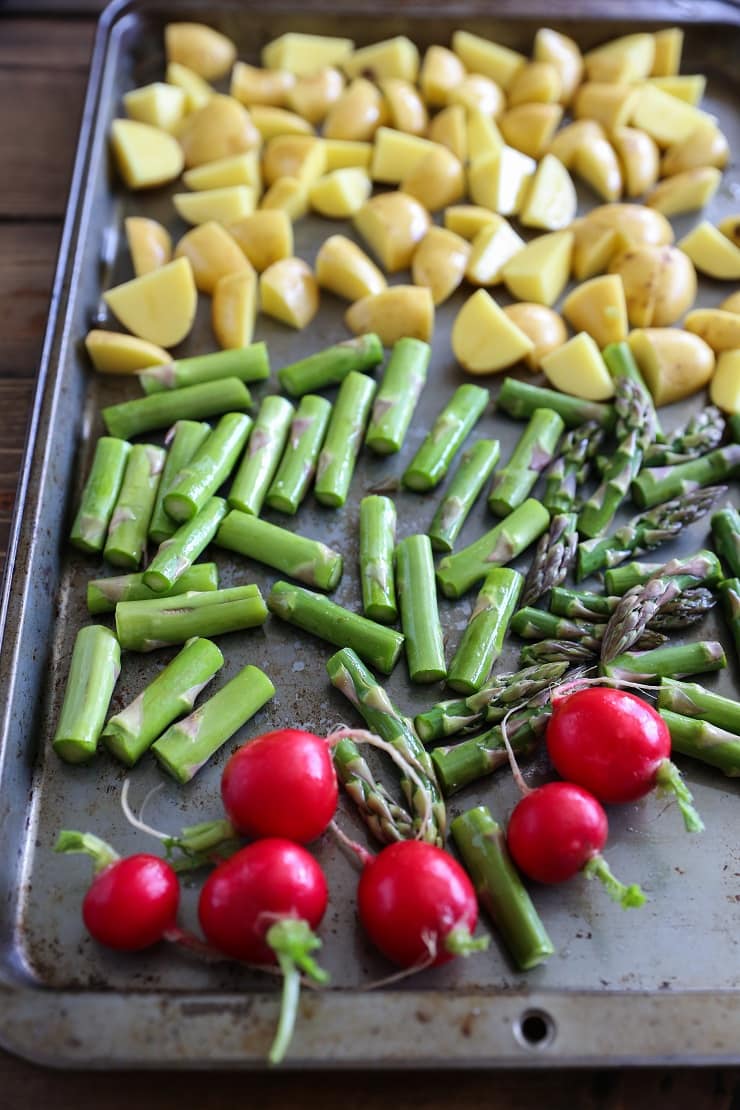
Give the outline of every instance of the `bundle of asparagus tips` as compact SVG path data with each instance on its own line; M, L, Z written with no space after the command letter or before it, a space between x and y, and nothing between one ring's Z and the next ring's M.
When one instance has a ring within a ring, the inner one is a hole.
M721 442L725 427L725 420L717 406L708 406L690 418L686 424L673 433L668 442L660 444L655 443L648 447L644 457L644 466L649 467L680 464L700 456L714 449Z
M532 605L550 589L559 585L564 579L575 560L578 543L578 536L576 528L577 518L574 513L562 512L552 517L549 529L539 540L532 563L525 580L521 602L525 606Z
M586 422L567 432L563 438L559 455L545 473L545 490L542 503L553 514L571 512L575 506L578 489L588 478L592 461L597 453L605 434L605 430L596 420Z

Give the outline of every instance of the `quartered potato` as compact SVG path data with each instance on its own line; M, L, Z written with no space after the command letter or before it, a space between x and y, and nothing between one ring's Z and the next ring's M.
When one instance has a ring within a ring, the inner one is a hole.
M579 218L570 226L575 236L571 264L573 277L578 281L583 281L604 272L612 259L622 248L616 227L594 223L585 218Z
M609 203L597 207L586 214L584 221L590 224L615 230L618 234L620 245L623 249L630 246L671 244L674 240L673 229L665 216L654 210L638 204L629 204Z
M190 168L257 148L262 140L245 107L232 97L217 94L211 97L206 104L187 117L179 137L185 160L185 165Z
M566 284L569 276L574 235L569 229L540 236L532 240L507 263L503 271L504 281L510 293L519 300L530 301L550 306L558 299Z
M549 62L535 61L523 66L516 74L508 90L507 101L509 108L522 104L540 102L547 103L560 101L562 89L560 76L556 67Z
M348 77L353 78L369 74L374 81L386 78L399 78L414 84L417 79L419 68L419 53L415 44L405 36L400 35L390 39L374 43L368 46L355 50L353 54L343 60L342 66Z
M282 107L287 106L289 94L296 82L295 74L286 70L258 68L238 60L234 65L231 76L230 95L249 108L254 105Z
M157 269L171 261L172 255L172 241L169 232L155 220L143 217L129 217L124 220L125 233L135 275L139 276Z
M725 299L719 306L723 310L735 313L740 313L740 290L738 290Z
M428 115L426 107L415 87L408 81L398 78L387 78L380 81L380 88L385 98L390 126L395 129L413 134L422 135L426 133L428 121Z
M412 277L414 284L428 287L431 291L433 301L435 305L443 303L462 282L471 252L471 245L460 236L444 228L432 226L416 250L412 260Z
M692 169L711 166L721 169L726 166L729 156L729 145L725 136L712 120L701 123L683 140L674 144L667 149L662 159L660 171L662 177L669 177Z
M215 89L196 73L187 67L171 61L167 66L166 75L166 82L182 90L185 94L187 114L204 106L215 94Z
M458 104L468 110L478 110L493 118L499 117L506 107L506 99L502 90L496 82L487 77L480 74L468 74L450 93L448 99L448 105Z
M733 415L740 413L740 349L722 351L717 361L716 367L709 386L709 394L711 402L728 414Z
M719 231L733 242L735 246L740 247L740 214L734 214L722 219L717 225Z
M584 54L584 62L589 80L604 81L637 81L647 77L652 71L655 58L655 36L647 31L626 35L610 41Z
M319 286L313 273L307 263L298 258L287 258L274 263L260 275L259 284L260 311L298 330L307 326L318 311L319 303Z
M700 336L712 349L716 353L734 349L740 349L740 315L734 312L718 308L714 309L697 309L687 314L682 326L686 330Z
M684 399L706 386L714 373L715 359L713 351L699 336L678 328L658 328L634 329L627 338L630 348L656 404L660 406Z
M503 138L494 120L479 110L474 109L467 112L467 135L466 139L468 155L471 163L485 156L500 154L505 145Z
M424 138L383 126L376 133L370 169L372 179L385 184L399 184L414 169L418 162L435 148L435 144Z
M221 349L240 349L252 343L258 303L258 277L251 267L240 272L227 275L219 279L214 289L212 303L212 328Z
M597 344L591 336L584 331L579 333L559 347L541 357L541 368L552 385L563 392L589 401L607 401L614 395L614 384Z
M431 212L436 211L460 200L465 192L465 176L462 163L445 147L435 146L432 150L425 154L402 180L400 186L402 191L415 198Z
M533 57L535 61L549 63L557 70L561 85L560 101L564 104L568 104L581 81L583 69L583 60L580 49L573 40L559 32L546 28L540 28L534 38Z
M249 110L252 122L259 132L264 143L278 136L293 135L314 135L314 130L311 124L301 116L286 109L272 106L253 105Z
M645 84L641 87L629 122L648 133L660 147L668 147L684 140L700 125L713 121L711 116L650 84Z
M155 82L149 85L132 90L123 95L124 108L128 117L169 132L175 130L187 113L187 99L184 91L174 85L161 82Z
M444 227L467 240L472 241L483 228L501 223L501 217L488 208L474 205L458 205L447 208L444 214Z
M535 159L539 159L544 153L551 141L561 121L563 112L562 106L556 103L537 103L533 104L522 104L505 112L497 122L503 138L508 145Z
M657 145L646 132L631 127L621 126L612 130L611 142L620 162L625 191L627 197L638 197L653 187L658 179L660 166L660 157Z
M133 375L148 367L171 363L171 356L166 350L150 342L131 335L99 329L94 329L89 331L85 339L85 346L94 367L98 372L113 375Z
M496 217L496 221L482 228L472 241L470 255L465 273L465 277L471 284L485 286L495 285L503 280L503 268L526 244L503 217Z
M182 219L193 225L197 225L213 221L225 224L232 223L252 213L255 209L257 196L256 190L249 186L239 185L215 189L202 190L197 192L179 193L173 196L174 207Z
M608 140L603 138L596 138L580 146L573 161L573 171L580 177L606 202L617 201L622 192L622 175L618 160L614 149Z
M553 154L546 154L540 162L526 194L519 216L520 222L525 226L551 231L566 227L573 221L577 210L577 197L575 187L566 168Z
M555 156L567 169L571 169L575 162L576 156L581 147L590 143L596 139L605 139L606 135L602 125L593 120L581 119L567 125L555 134L547 148L547 152Z
M337 296L353 302L384 290L387 284L385 277L380 270L355 242L342 235L333 235L326 239L320 248L315 261L316 278L320 286L329 290Z
M309 204L309 185L303 180L290 176L285 176L277 179L263 195L260 202L260 210L280 210L286 213L289 218L294 221L299 219L306 215Z
M596 276L575 288L566 298L562 306L562 314L576 332L587 332L601 349L612 343L620 342L626 338L629 329L624 288L621 277L615 274Z
M651 71L651 77L662 77L675 75L679 72L683 45L684 33L682 29L674 27L661 30L653 33L654 44L655 48L653 64Z
M327 66L310 75L299 78L289 90L287 96L287 103L292 110L312 124L317 125L324 120L329 110L342 94L345 84L343 75L337 67Z
M266 68L287 70L297 76L307 76L326 66L340 66L352 53L355 44L351 39L338 37L309 34L297 32L288 32L271 41L262 50L262 63Z
M498 154L483 156L470 165L468 177L469 194L474 203L506 216L515 215L519 212L528 188L537 166L535 160L509 146L504 146Z
M132 334L167 349L176 345L188 335L193 325L197 302L197 292L192 269L188 258L180 257L161 268L110 289L103 294L104 301L115 316Z
M457 30L452 35L452 49L462 62L468 72L482 74L489 77L504 89L508 89L516 74L528 62L525 56L509 48L464 30Z
M678 246L691 260L699 271L717 279L740 281L740 246L736 245L728 236L708 221L703 221L678 242Z
M196 287L200 291L208 294L212 293L218 280L223 276L250 269L249 262L233 238L220 223L210 222L196 227L181 238L177 245L175 252L175 258L186 258L191 265Z
M183 155L179 143L169 134L147 124L127 119L115 119L111 126L111 143L117 167L127 187L134 190L150 188L166 184L179 176L183 167Z
M326 159L325 172L330 172L335 169L355 167L369 169L373 151L372 143L349 140L329 139L325 138L321 140Z
M209 26L192 22L172 22L165 26L164 35L167 61L183 65L205 79L214 80L224 76L230 69L236 57L236 46L229 38Z
M416 199L402 192L380 193L369 199L354 217L354 226L378 259L386 272L391 273L408 268L416 248L428 231L431 222L428 212Z
M466 163L468 156L468 128L465 110L462 105L451 105L436 114L429 124L427 133L430 140L449 149L461 162Z
M688 170L677 174L658 183L646 198L646 204L668 216L680 214L702 208L710 202L721 182L722 172L712 166Z
M706 76L699 74L689 75L661 77L653 77L648 79L648 83L675 97L695 106L703 99L706 87Z
M324 122L323 131L324 138L363 141L372 140L378 127L385 122L386 111L382 95L376 86L363 77L359 77L350 84L330 108Z
M392 347L400 338L411 337L426 342L431 342L434 325L434 306L430 289L413 285L395 285L375 294L370 295L352 304L345 314L346 325L356 336L372 332L376 333L385 347Z
M628 84L615 84L590 81L579 87L574 99L574 113L577 119L590 119L600 123L608 132L629 122L640 94L638 89Z
M268 142L264 152L262 168L266 184L270 185L284 177L293 177L309 185L327 172L326 161L326 149L324 141L314 136L303 135L291 136L277 136Z
M187 188L197 191L240 185L250 186L261 191L261 170L258 150L252 150L247 152L207 163L186 171L183 175L183 182Z
M293 227L290 219L285 211L278 209L268 209L255 212L241 220L228 226L228 231L255 270L260 273L275 262L294 255Z
M366 171L359 168L346 168L333 171L314 182L309 191L309 200L312 207L322 215L332 218L347 218L353 216L361 207L372 193L372 183Z
M532 351L534 346L532 341L504 312L496 302L483 288L470 296L458 313L453 325L451 338L453 354L462 367L469 373L476 375L495 373L513 365Z
M631 248L615 258L609 266L609 272L620 276L624 285L629 320L632 326L638 328L659 328L673 323L681 317L694 302L697 290L697 280L692 262L684 252L673 246L650 246L644 245Z
M449 94L464 78L466 74L465 68L458 57L451 51L442 46L432 45L426 50L419 75L419 83L422 95L427 105L433 108L443 107L448 104Z
M567 329L560 315L550 308L536 303L519 302L503 308L504 314L533 342L533 347L524 357L527 366L534 371L539 371L542 357L565 343L568 337Z

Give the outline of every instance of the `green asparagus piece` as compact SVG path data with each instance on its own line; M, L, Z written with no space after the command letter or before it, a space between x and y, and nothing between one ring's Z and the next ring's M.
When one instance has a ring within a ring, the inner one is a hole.
M727 486L711 486L663 503L630 519L627 523L608 536L591 539L579 544L577 556L577 578L581 580L603 569L610 570L624 561L632 554L648 551L675 537L688 525L704 516L727 492ZM613 593L621 592L612 585L606 587Z
M187 642L178 654L136 698L124 709L110 718L102 733L102 739L108 749L128 767L134 766L160 734L176 719L193 708L196 698L223 665L223 655L215 644L205 638L195 638Z
M666 442L653 444L646 452L644 462L645 467L673 465L685 462L709 452L720 444L725 428L725 420L718 408L714 406L708 406L690 418L686 424L671 435Z
M655 437L659 440L664 439L658 415L653 402L652 397L636 361L627 342L623 341L610 344L602 350L602 356L611 376L617 384L620 380L628 379L640 389L648 407L648 420L654 430Z
M710 590L702 587L693 587L684 591L676 598L664 606L656 615L650 623L649 628L656 631L675 630L682 630L700 622L703 618L716 604L716 599Z
M735 734L740 740L740 704L735 700L707 690L697 683L685 683L669 677L662 677L658 699L659 708L669 710L682 716L700 718L711 724Z
M116 607L115 616L117 636L122 648L144 652L173 644L183 643L195 636L214 636L263 624L267 616L267 610L257 585L249 585L200 593L191 593L172 598L157 598L153 600L120 602Z
M541 640L545 639L574 640L582 642L591 649L598 650L605 625L576 621L558 617L551 613L531 607L523 607L516 612L511 621L511 630L524 639Z
M735 414L729 418L728 423L731 437L735 443L740 443L740 414Z
M500 723L486 732L446 747L436 747L430 755L443 793L446 798L475 781L509 765ZM508 738L514 752L518 757L526 757L532 754L540 739L551 712L550 706L527 708L509 718L506 724Z
M187 521L196 516L230 475L250 435L252 428L252 419L243 413L226 413L219 421L217 425L193 456L187 465L180 470L164 498L164 509L176 521Z
M644 584L662 568L663 563L643 562L631 562L607 571L604 576L606 589L611 595L622 595L634 586ZM701 584L705 586L714 586L718 584L722 577L721 567L717 559L715 567ZM703 550L697 554L711 557L711 552Z
M372 666L386 674L391 672L397 661L404 642L402 634L343 608L324 596L283 581L279 581L274 584L267 602L269 610L278 617L338 647L352 648L362 658Z
M541 536L526 578L522 599L523 604L532 605L551 589L558 586L565 578L569 570L575 561L578 541L576 526L577 519L575 513L558 513L552 517L548 531Z
M718 768L728 777L740 777L740 736L706 721L684 716L660 707L659 712L670 732L672 750Z
M382 843L388 844L413 837L413 821L402 805L396 802L384 787L375 778L356 744L346 737L333 748L333 759L338 777L373 835Z
M170 726L154 743L151 749L161 766L178 782L187 783L238 729L242 727L275 694L275 687L265 673L255 666L248 665L187 717Z
M309 585L324 590L333 590L341 579L343 564L342 555L320 542L287 530L238 510L231 510L221 524L215 539L217 545L261 562Z
M714 514L711 519L712 538L717 552L729 570L731 576L735 577L740 576L740 512L733 506L729 506Z
M487 681L493 666L503 650L504 639L521 593L524 580L520 572L504 567L491 570L485 579L472 613L449 668L447 683L455 690L470 695L481 689Z
M360 556L360 578L364 613L368 618L383 623L394 623L398 616L394 568L394 555L396 528L396 511L394 503L388 497L373 495L362 499L360 503L359 532Z
M289 514L295 514L307 493L314 475L320 450L324 440L331 413L331 405L325 398L307 393L302 399L291 423L283 456L265 498L266 504L270 507Z
M442 630L438 611L432 550L428 535L418 534L407 537L396 546L396 560L397 589L410 681L417 683L431 683L445 677L447 671L445 663Z
M654 682L665 676L684 676L720 670L726 666L726 656L721 644L715 641L699 641L690 644L662 647L655 650L622 654L600 667L601 673L607 677L648 682Z
M100 625L91 625L82 628L76 635L63 703L53 741L53 748L59 757L69 763L79 763L89 760L95 754L112 694L120 672L120 644L110 630Z
M677 498L723 479L740 476L740 444L728 444L694 460L674 466L659 467L643 470L632 484L632 498L639 507L648 508L672 498Z
M129 454L131 449L129 444L119 439L102 436L97 442L90 472L84 487L79 508L70 533L70 543L84 552L100 552L103 548L110 521L119 496Z
M315 497L322 504L333 507L341 507L345 503L352 479L375 389L375 381L362 374L352 370L341 384L331 416L323 447L319 455L314 490Z
M275 476L287 441L294 412L293 406L284 398L271 394L264 399L256 419L246 452L234 479L227 499L230 507L252 515L259 516L268 490Z
M170 490L181 470L189 463L211 432L211 427L207 423L182 420L175 423L166 436L165 443L168 447L167 454L148 531L150 541L159 544L173 535L177 528L177 524L164 509L164 497Z
M463 453L459 466L453 476L446 492L438 506L428 532L433 549L450 553L472 507L495 466L500 454L499 440L480 439Z
M457 388L451 399L438 415L433 426L403 474L402 481L405 486L416 491L427 491L436 487L445 476L454 457L484 411L489 399L489 390L470 384L466 384Z
M506 466L495 472L488 498L489 509L497 516L504 517L524 502L531 492L541 472L552 463L557 445L564 428L564 423L561 417L551 409L542 408L534 411Z
M378 336L371 332L355 338L346 340L282 368L278 373L281 386L290 396L297 397L343 382L350 373L370 370L383 360L383 346Z
M193 591L198 592L214 591L218 589L218 571L215 563L200 563L189 568L174 583L172 589L163 593L156 593L144 584L144 574L140 573L96 579L88 582L87 589L87 604L88 610L92 615L114 611L116 604L121 601L136 601L175 596Z
M577 591L561 587L557 587L551 590L549 601L550 612L559 616L575 620L598 621L607 619L615 609L619 600L617 596L600 595L583 591Z
M445 556L440 562L437 571L437 579L439 586L446 597L458 598L479 581L483 579L494 566L504 565L518 556L547 529L550 519L547 510L536 500L528 499L507 517L474 543L454 554Z
M516 419L528 420L539 407L553 410L559 414L567 427L574 428L591 421L598 423L601 427L608 428L613 424L615 416L611 406L596 402L587 401L547 388L540 388L507 376L504 380L496 402L496 408L504 411Z
M243 411L251 406L251 395L244 383L235 378L227 378L212 382L166 391L106 407L102 411L103 419L110 435L126 439L157 429L169 427L180 419L198 420L232 411Z
M558 455L545 473L545 491L543 497L543 503L550 513L562 513L571 512L576 507L578 488L583 485L589 476L593 459L598 450L604 436L604 429L596 421L590 421L566 432L561 442Z
M185 359L175 360L170 363L148 368L138 375L144 394L149 394L211 382L226 378L234 378L246 383L258 382L269 378L270 368L267 348L265 342L258 342L242 348L223 350Z
M544 663L554 663L565 662L568 666L595 663L598 657L599 644L595 649L590 647L582 641L547 639L525 645L520 654L520 667L532 666Z
M740 661L740 578L736 577L722 581L720 585L720 591L724 610L733 638L737 656Z
M480 903L490 915L517 967L524 971L537 967L554 953L554 947L509 855L504 830L492 817L487 807L481 806L467 811L455 818L451 825L451 830L456 846L473 881Z
M384 455L399 452L402 446L420 395L426 381L431 352L429 344L414 338L406 337L399 340L394 344L389 361L375 399L365 441L366 445L376 453Z
M130 451L123 480L113 514L110 520L104 551L104 558L112 564L134 570L141 562L146 545L148 528L166 455L162 448L147 444L137 444Z
M698 621L714 606L715 602L711 592L703 588L692 587L683 591L680 595L669 602L657 613L649 623L649 628L660 629L678 629L688 627ZM605 619L613 613L620 601L620 596L601 595L565 589L559 587L550 592L550 611L564 617L594 621Z
M225 500L219 497L211 497L196 516L180 526L172 537L162 542L143 576L144 584L157 594L171 591L176 582L188 569L213 539L228 510Z
M369 729L394 748L412 767L420 781L419 786L408 777L402 775L401 788L414 817L414 826L417 830L425 817L429 819L423 839L443 844L446 830L446 812L439 790L431 758L415 734L409 720L401 715L390 701L386 692L363 665L355 651L345 649L336 653L327 662L327 671L331 682L357 709Z

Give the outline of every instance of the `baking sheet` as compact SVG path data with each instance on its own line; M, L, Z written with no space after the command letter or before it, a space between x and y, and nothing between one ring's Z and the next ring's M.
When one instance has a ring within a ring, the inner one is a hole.
M59 827L88 828L106 837L122 852L142 849L142 837L126 824L118 805L124 771L104 753L88 767L63 766L49 749L77 628L87 621L83 584L104 571L102 564L69 551L65 539L107 403L137 394L137 386L91 375L79 341L100 314L100 290L130 277L122 228L126 214L150 214L181 235L166 189L146 197L126 195L109 166L105 137L124 90L160 78L164 70L161 29L170 18L201 18L235 37L241 58L255 62L261 44L287 29L349 34L362 43L405 32L420 45L445 41L459 25L528 52L534 30L545 23L575 35L584 47L634 27L642 12L666 25L696 16L698 9L676 4L629 7L629 22L601 19L590 4L568 5L572 22L551 22L552 4L524 19L514 4L500 7L497 21L480 15L480 8L381 10L323 8L310 14L285 7L169 5L134 1L107 10L98 37L28 456L24 513L11 548L0 678L3 694L0 814L6 851L0 864L1 972L8 986L0 996L0 1038L16 1052L62 1065L261 1065L276 1012L276 984L262 976L232 966L205 966L164 948L130 956L105 952L85 936L78 910L89 876L89 861L50 852ZM708 828L701 838L684 835L676 808L654 798L610 812L609 860L617 875L643 884L650 901L639 913L624 913L586 880L533 892L557 955L527 976L515 972L495 939L489 953L418 976L394 991L366 992L363 985L388 973L388 965L369 948L356 923L352 901L357 873L327 837L314 848L329 878L331 901L324 923L322 961L332 975L332 991L307 993L288 1065L599 1063L740 1059L740 851L737 840L738 787L709 769L687 764L687 776ZM166 780L148 759L131 774L131 800L137 806L155 784L165 783L147 811L147 820L165 830L218 815L218 776L230 752L244 739L287 721L324 732L340 721L358 723L346 701L328 685L323 666L331 651L318 641L271 618L264 628L221 638L226 662L219 684L250 661L264 667L279 687L276 698L184 789ZM308 501L294 527L343 551L347 570L334 598L358 609L357 522L359 498L399 476L433 418L463 377L450 352L449 330L466 290L438 310L430 378L402 455L378 460L363 454L346 509L338 513ZM682 72L705 72L710 80L704 107L717 115L734 151L740 150L735 26L695 26L688 31ZM340 302L326 294L308 333L296 333L260 316L254 338L267 340L274 368L346 336ZM511 778L501 774L453 797L450 815L483 801L502 820L517 801ZM113 704L117 709L152 678L169 654L127 655ZM401 536L426 529L442 490L429 496L395 492ZM442 687L411 687L402 662L384 685L409 714L438 700ZM249 561L215 550L223 585L256 580L266 593L277 575ZM312 262L319 245L338 224L311 215L295 224L296 254ZM523 427L489 409L473 434L500 437L505 459ZM475 593L460 602L440 602L449 651L454 650ZM738 209L738 173L730 167L706 217L715 220ZM208 300L202 297L196 327L178 355L212 349ZM659 557L693 551L707 541L707 525L693 525ZM471 513L459 546L492 526L484 501ZM731 694L740 688L737 661L731 649L729 669L705 684ZM727 284L705 281L698 303L715 306L729 291ZM544 1013L536 1045L522 1033L522 1019L531 1010ZM696 636L728 640L720 617L711 614ZM679 424L699 400L661 412L667 430ZM514 669L520 644L512 636L498 668ZM734 8L717 4L701 7L703 18L732 18ZM194 925L195 882L184 896L184 922ZM364 836L349 807L343 803L344 829ZM673 220L677 239L696 221L690 217ZM266 518L291 527L291 518L267 512ZM254 387L257 399L275 388L274 382Z

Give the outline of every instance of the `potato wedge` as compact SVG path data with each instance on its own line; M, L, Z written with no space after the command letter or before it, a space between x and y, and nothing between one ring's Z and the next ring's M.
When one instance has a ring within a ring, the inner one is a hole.
M240 185L185 193L178 193L173 196L173 204L178 214L183 220L192 225L197 225L214 221L224 224L232 223L247 216L255 210L257 193L253 187Z
M111 375L133 375L148 367L171 363L171 356L166 350L152 343L134 336L100 329L91 329L85 339L85 346L94 367L98 372Z
M524 356L524 360L529 369L536 371L540 369L542 357L565 343L568 337L567 329L561 316L551 308L535 303L520 302L504 307L504 314L533 342L533 348Z
M315 316L319 306L319 287L313 272L306 262L298 258L287 258L274 263L261 274L259 280L260 311L298 330L303 330Z
M528 61L525 56L506 47L464 30L457 30L452 35L452 50L460 59L468 72L482 74L492 79L506 91L517 73Z
M674 27L661 30L653 33L655 48L654 60L650 75L654 77L659 76L672 76L679 73L683 43L684 33L681 28Z
M324 241L316 257L315 267L317 280L320 286L329 290L337 296L353 302L384 290L387 285L385 277L380 270L355 242L342 235L332 235Z
M562 314L576 332L585 332L592 336L600 349L612 343L620 342L626 338L629 329L624 288L621 277L615 273L592 278L575 288L566 298L562 306Z
M288 32L271 41L262 50L261 61L266 68L287 70L298 77L311 75L326 66L339 66L353 53L354 43L352 39L295 32Z
M240 272L227 275L219 279L214 289L212 303L212 328L221 349L240 349L252 343L258 303L258 277L251 267Z
M249 269L250 265L246 257L233 238L220 223L210 222L201 225L186 233L179 241L175 250L175 258L186 258L190 263L196 287L200 291L208 294L212 293L218 280L223 276Z
M483 157L493 155L499 156L505 145L503 138L493 118L477 109L472 109L467 112L467 129L466 134L468 155L471 163Z
M218 94L211 97L206 104L187 117L183 128L179 135L179 140L184 156L186 167L190 168L245 152L259 147L262 139L253 124L246 108L233 98Z
M462 282L471 252L471 246L466 240L446 229L432 226L416 250L412 260L412 277L414 284L429 287L435 306L444 302Z
M499 217L499 222L487 225L478 232L471 244L472 248L465 273L466 279L473 285L489 286L503 281L503 268L515 255L525 247L525 243L504 218Z
M301 116L287 109L271 106L253 105L249 110L252 122L259 132L264 143L276 137L288 135L314 135L313 126Z
M228 226L228 232L233 238L252 266L259 274L275 262L294 255L293 227L290 218L283 209L268 209L255 212L241 220Z
M525 64L516 74L508 90L507 101L509 107L514 107L521 104L538 102L547 103L560 101L562 89L561 79L557 68L549 62L536 61Z
M638 89L629 84L615 84L603 82L590 81L580 86L574 98L574 114L577 119L589 119L598 122L608 131L624 126L629 122L640 94Z
M165 348L174 347L189 334L193 324L197 303L197 292L190 261L184 257L180 257L165 266L108 290L102 294L105 303L114 315L133 335Z
M580 332L562 345L541 357L541 368L550 383L562 392L587 400L596 401L609 400L614 394L614 384L596 342L587 332Z
M574 243L571 263L572 275L578 281L583 281L604 272L614 256L621 251L617 228L606 226L582 218L573 222L571 229L574 233Z
M285 107L288 103L288 96L296 81L295 75L287 70L258 68L238 60L233 67L230 86L230 95L248 108L254 105Z
M697 278L692 262L684 252L673 246L643 246L631 248L616 257L609 265L609 272L620 276L623 281L629 320L632 326L638 328L660 328L672 324L680 318L695 301L697 289Z
M428 129L428 137L431 141L447 148L463 163L467 162L468 154L468 129L466 115L466 111L462 105L451 105L437 113L430 122Z
M729 145L725 136L712 120L701 123L683 140L669 147L661 160L661 176L668 177L696 168L711 166L721 169L725 167L729 158Z
M506 216L517 215L524 200L530 181L536 169L535 160L509 146L504 146L499 154L483 156L470 165L468 177L469 194L474 203Z
M370 81L361 77L353 81L331 107L324 121L323 134L325 138L361 141L371 141L379 127L385 122L386 112L381 93Z
M416 166L425 156L435 149L435 144L426 139L383 126L376 133L370 169L372 179L381 183L398 185Z
M546 28L540 28L534 38L533 57L535 61L551 63L558 72L561 84L560 102L564 104L568 104L580 82L583 70L583 60L580 49L572 39L556 31Z
M679 248L688 256L700 272L721 280L740 280L740 247L708 221L702 221L687 234L678 244Z
M261 170L258 150L251 151L204 164L186 171L183 175L183 182L188 188L196 191L242 185L250 186L261 192Z
M451 91L462 82L466 74L465 68L458 57L451 51L444 47L432 44L425 53L419 76L419 84L423 98L429 107L440 108L448 104L448 98Z
M685 140L699 125L712 122L712 117L691 105L685 103L651 84L645 84L641 87L629 121L636 127L646 131L660 147L667 147Z
M698 335L709 345L716 354L736 348L740 349L740 315L731 311L717 309L697 309L687 314L682 326L688 331Z
M569 225L575 217L577 209L577 197L575 187L567 170L553 154L546 154L540 162L526 194L519 216L520 222L525 226L551 231L560 229Z
M617 231L620 245L624 249L630 246L671 244L674 240L673 230L667 219L660 213L643 205L611 203L598 206L583 217L585 222Z
M453 324L451 339L453 354L462 367L469 373L476 375L495 373L513 365L532 351L534 347L532 340L508 317L496 302L484 289L480 289L467 299L457 315Z
M728 414L733 415L740 413L740 349L722 351L717 361L716 367L709 386L709 395L711 402Z
M693 75L676 75L665 77L653 77L648 79L648 83L677 98L687 103L695 106L701 103L706 89L706 76L699 74Z
M722 310L740 314L740 290L738 290L725 299L719 306Z
M172 241L168 231L156 221L145 217L127 217L124 222L126 236L135 276L139 276L157 269L171 261L172 255Z
M507 263L503 271L504 281L510 293L519 300L534 302L550 306L558 299L568 280L574 236L571 230L562 230L537 237L532 240Z
M182 64L206 80L214 80L224 76L230 69L236 57L236 44L225 35L208 26L193 22L173 22L166 25L164 31L165 46L167 61Z
M183 156L179 143L171 135L147 124L127 119L115 119L111 126L111 144L119 173L128 188L135 190L151 188L165 184L178 177L183 167Z
M728 216L719 221L717 228L723 235L730 239L736 247L740 248L740 213Z
M324 138L322 144L325 154L325 172L330 172L336 169L357 167L369 170L372 157L373 147L371 143L351 140L328 139Z
M446 147L436 146L418 162L402 180L400 187L402 191L416 198L430 212L436 211L460 200L465 192L465 176L462 163Z
M590 81L636 81L647 77L652 70L655 57L655 36L648 32L639 32L619 37L591 50L584 55L584 64Z
M388 112L390 126L395 129L412 134L421 135L426 134L428 122L428 115L426 107L415 87L408 81L398 78L387 78L380 81L380 87L385 99Z
M204 106L215 94L215 89L207 82L197 74L187 67L171 61L167 66L166 73L166 83L179 88L184 92L186 100L186 110L188 114Z
M319 125L324 120L330 109L337 101L344 91L345 83L343 75L337 67L325 66L315 73L299 78L289 90L287 96L287 104L293 111L313 125Z
M469 74L449 93L448 104L452 105L457 104L469 111L474 110L480 111L492 118L498 118L506 107L506 99L502 90L496 82L487 77L480 74Z
M473 205L459 205L448 207L444 214L444 227L471 242L482 228L493 225L498 226L502 221L502 217L487 208Z
M498 125L505 142L510 146L533 158L538 159L543 155L551 141L561 121L563 112L562 106L556 103L537 103L535 104L522 104L505 112L498 121Z
M301 181L309 186L326 172L326 146L322 140L314 136L299 135L297 136L277 136L268 142L264 152L262 168L266 184L271 185L281 178L291 177Z
M715 366L715 356L710 347L698 336L678 328L648 328L632 330L628 338L629 346L655 402L659 406L681 400L692 395L707 385L712 376Z
M666 215L676 215L702 208L710 202L721 182L722 174L720 170L713 167L702 167L677 174L662 181L652 189L646 198L646 204Z
M419 53L415 44L407 36L400 35L393 38L377 42L355 50L353 54L343 60L342 67L349 78L354 78L370 74L373 80L379 80L385 78L399 78L414 84L417 80L419 69Z
M369 199L356 214L353 221L356 229L374 253L387 273L393 273L409 267L416 248L428 231L431 222L428 212L416 199L400 191L379 194Z
M604 201L611 202L618 200L622 192L622 174L615 151L607 139L596 138L578 148L573 165L573 171L587 183Z
M411 337L427 342L431 341L434 325L434 306L430 289L411 285L395 285L375 294L365 297L351 305L345 315L345 324L356 335L374 332L379 336L384 346L390 347L403 337Z
M362 206L372 193L372 183L366 171L357 167L336 170L318 179L310 188L309 199L311 206L322 215L331 218L347 218L353 216Z
M654 186L658 179L660 166L660 157L658 147L647 133L631 127L622 126L614 129L611 135L611 142L619 160L626 194L629 198L640 196Z
M259 210L280 210L286 213L290 219L294 221L302 218L307 213L309 204L309 186L303 180L290 176L285 176L277 179L263 195L260 202Z
M593 120L582 119L574 121L558 131L547 147L547 152L557 157L567 169L573 168L578 150L596 139L605 139L606 135L602 125Z
M174 130L185 116L187 111L187 99L184 90L174 85L161 82L155 82L149 85L132 90L124 94L123 101L127 117L169 132Z

